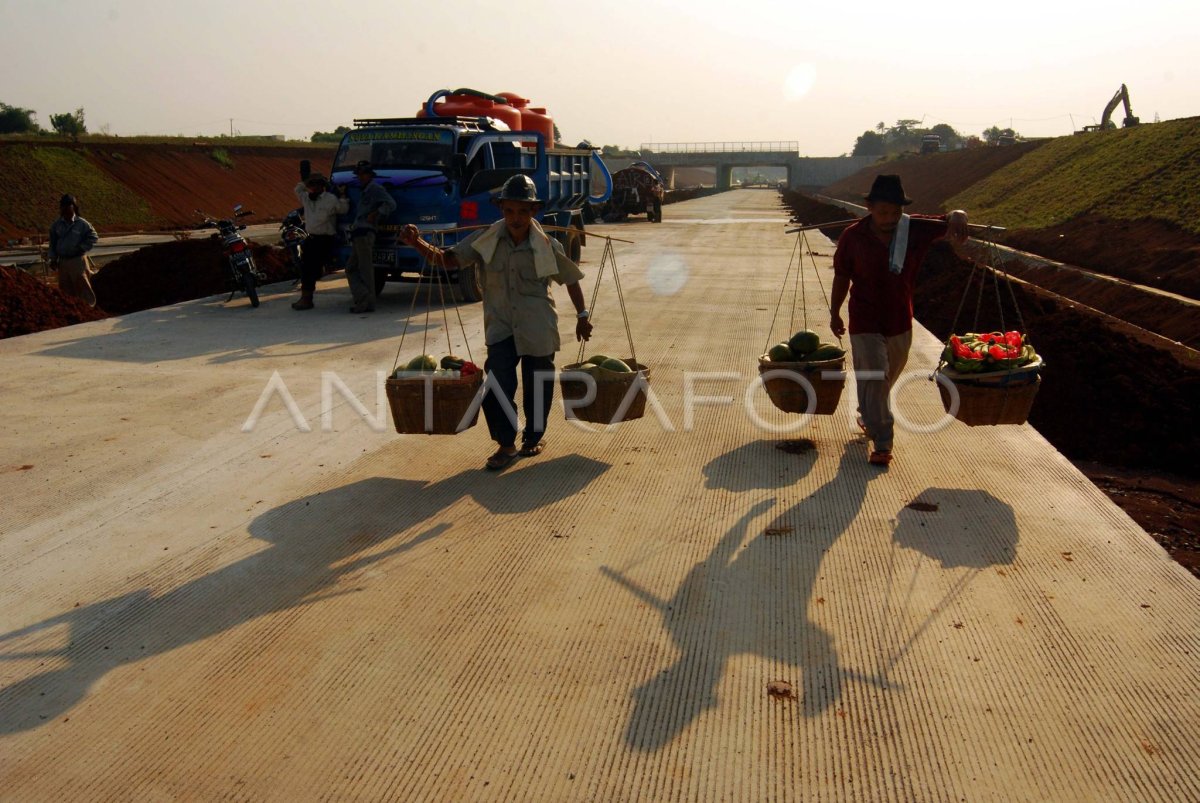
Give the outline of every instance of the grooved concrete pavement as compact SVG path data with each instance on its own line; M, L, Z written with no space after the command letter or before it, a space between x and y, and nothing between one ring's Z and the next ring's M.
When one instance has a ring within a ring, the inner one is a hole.
M213 299L0 342L4 416L0 428L0 798L7 800L127 799L666 800L1183 800L1200 798L1200 586L1030 427L932 429L941 405L927 380L939 344L918 330L900 409L915 425L898 436L896 462L885 472L866 465L866 445L852 430L850 386L840 412L787 435L767 429L795 423L756 394L744 405L794 245L774 192L738 191L666 208L667 218L722 222L596 227L638 243L616 246L640 361L651 365L658 415L592 433L552 417L547 452L496 476L479 469L490 448L484 424L454 438L394 435L375 375L391 366L413 290L391 286L374 317L351 317L342 280L322 283L313 313L294 314L280 285L259 310ZM596 351L626 351L611 284L596 305ZM816 330L828 331L821 291L809 265L802 299ZM249 432L242 429L272 380L294 400L295 417L275 391ZM418 354L426 323L419 304L403 352ZM814 232L809 239L828 288L830 244ZM775 442L810 437L816 451L787 455ZM479 358L480 309L462 308ZM585 248L585 271L594 276L601 248ZM929 513L906 507L914 499L939 505ZM791 694L769 694L773 681L790 684ZM444 338L439 315L427 335Z

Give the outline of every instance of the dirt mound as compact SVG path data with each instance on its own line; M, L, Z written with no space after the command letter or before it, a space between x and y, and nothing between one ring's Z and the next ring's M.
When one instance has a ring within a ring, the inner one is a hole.
M1167 221L1151 218L1136 220L1119 220L1096 214L1087 214L1046 229L1011 231L1004 236L1005 244L1069 264L1085 266L1092 270L1200 300L1200 238Z
M310 160L315 171L328 172L336 150L330 147L157 144L87 141L79 143L0 142L0 167L7 176L14 177L0 197L0 241L45 234L57 211L57 199L66 191L79 196L85 217L103 234L193 227L198 223L197 208L216 216L228 214L236 203L254 210L259 221L279 219L297 205L292 190L299 178L299 160Z
M0 338L4 338L28 334L89 321L99 320L107 317L104 311L92 308L80 301L65 295L55 287L49 286L24 271L14 267L0 265Z
M927 214L939 214L944 211L945 201L1044 144L1039 141L1001 147L982 147L944 153L904 157L872 166L824 188L822 194L835 198L861 204L863 196L868 193L876 176L883 173L900 175L906 194L915 201L906 211Z
M171 242L149 246L115 260L92 278L99 306L113 314L123 314L219 294L230 290L220 243L212 238ZM266 274L268 282L280 281L289 277L290 270L283 250L271 246L253 245L254 258L260 271Z
M810 225L823 223L838 222L854 218L853 214L835 206L817 201L799 192L791 190L782 190L783 202L793 211L792 222L804 225ZM825 229L820 231L832 240L836 241L842 231L841 227Z

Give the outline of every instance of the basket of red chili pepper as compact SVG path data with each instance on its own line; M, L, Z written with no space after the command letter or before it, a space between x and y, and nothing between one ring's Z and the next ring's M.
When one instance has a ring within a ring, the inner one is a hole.
M939 366L937 382L945 410L951 415L970 426L1026 423L1039 387L1042 360L1020 331L952 335L948 341Z

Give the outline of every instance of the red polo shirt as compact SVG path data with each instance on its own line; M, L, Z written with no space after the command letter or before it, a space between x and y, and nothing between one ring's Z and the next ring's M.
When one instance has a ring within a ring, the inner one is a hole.
M870 233L868 216L845 229L839 239L834 257L835 276L850 278L851 283L849 298L849 334L879 333L889 337L901 334L912 329L913 293L919 268L932 244L945 235L947 228L944 217L921 216L913 215L910 222L907 251L903 270L898 274L891 273L888 264L889 247Z

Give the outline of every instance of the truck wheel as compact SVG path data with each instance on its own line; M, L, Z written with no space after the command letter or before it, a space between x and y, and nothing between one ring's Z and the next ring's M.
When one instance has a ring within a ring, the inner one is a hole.
M662 201L656 200L653 205L653 222L658 223L662 223Z
M255 276L250 270L246 270L242 275L243 288L250 301L252 308L257 308L260 304L259 298L257 292L257 281Z
M483 296L477 265L472 265L468 267L461 267L458 272L458 282L462 299L467 302L480 302Z

